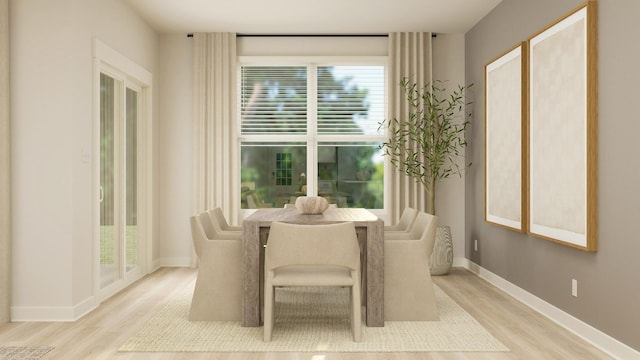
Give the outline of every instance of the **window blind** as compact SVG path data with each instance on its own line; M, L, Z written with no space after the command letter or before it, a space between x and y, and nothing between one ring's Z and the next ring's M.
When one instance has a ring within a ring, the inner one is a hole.
M319 66L317 71L318 95L318 134L326 134L379 135L379 125L384 119L384 66Z
M241 134L246 135L271 134L307 134L309 130L308 111L317 111L317 133L321 135L341 134L345 135L382 135L379 124L384 121L384 93L385 81L384 66L317 66L317 73L309 73L307 66L241 66ZM317 94L317 109L309 110L307 94ZM307 85L317 83L317 88L309 90ZM315 77L314 81L309 80L309 76Z
M303 66L241 66L241 134L305 134L307 130L307 68Z

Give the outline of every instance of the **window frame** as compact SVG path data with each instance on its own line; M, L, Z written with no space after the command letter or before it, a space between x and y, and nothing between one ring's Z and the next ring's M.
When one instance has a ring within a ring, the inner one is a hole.
M236 83L241 84L242 66L308 66L307 98L308 120L307 134L284 135L280 134L247 134L243 135L241 131L242 121L241 101L237 101L236 117L234 125L236 140L237 153L241 154L242 142L278 143L287 142L305 142L307 146L307 193L317 193L318 189L317 177L318 171L317 149L319 143L326 143L383 142L387 140L388 134L386 129L379 135L360 135L318 134L317 127L317 67L322 66L384 66L384 98L383 102L385 118L387 117L388 107L388 56L238 56L236 76ZM390 162L384 156L384 175L383 186L384 192L383 207L379 209L367 209L373 213L386 219L390 205L389 197L390 191ZM250 215L256 209L240 209L240 193L236 198L240 212L240 220ZM234 172L235 182L240 183L240 164L238 163ZM237 86L236 100L241 98L242 86Z

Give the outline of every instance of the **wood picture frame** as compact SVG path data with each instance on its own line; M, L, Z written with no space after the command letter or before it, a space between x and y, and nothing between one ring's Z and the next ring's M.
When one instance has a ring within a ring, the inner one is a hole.
M522 42L485 65L485 215L485 221L521 232L526 232L527 226L526 182L527 158L526 148L527 84L527 49L526 42Z
M597 10L595 1L588 1L528 39L529 144L528 231L531 235L587 251L596 251L597 247Z

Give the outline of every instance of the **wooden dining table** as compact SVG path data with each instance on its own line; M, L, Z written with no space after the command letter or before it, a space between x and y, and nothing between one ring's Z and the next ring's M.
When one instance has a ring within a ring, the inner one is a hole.
M311 215L303 214L295 208L263 208L256 211L243 221L243 287L242 326L256 327L261 325L261 317L263 302L264 247L267 242L271 223L275 221L299 224L326 224L353 221L361 248L361 261L366 313L365 321L367 326L374 327L384 327L384 224L382 220L368 210L360 208L328 208L324 213Z

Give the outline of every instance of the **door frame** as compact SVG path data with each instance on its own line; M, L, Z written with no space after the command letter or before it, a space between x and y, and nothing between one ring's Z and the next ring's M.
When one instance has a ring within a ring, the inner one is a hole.
M108 46L98 39L94 39L93 50L94 74L93 87L94 91L93 100L93 150L94 154L92 187L94 191L93 203L92 207L93 211L93 292L99 302L103 301L152 271L153 262L152 253L153 225L152 216L153 202L152 165L153 161L152 144L152 74L142 67ZM126 276L126 273L112 284L102 289L100 287L100 198L100 76L101 72L118 80L124 81L124 91L128 87L139 91L138 126L137 132L138 142L137 152L138 168L138 208L139 264L140 272L135 276Z

